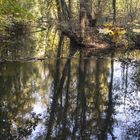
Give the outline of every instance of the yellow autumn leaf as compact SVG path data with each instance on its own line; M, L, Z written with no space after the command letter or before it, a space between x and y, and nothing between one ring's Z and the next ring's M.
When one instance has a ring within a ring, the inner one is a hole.
M98 29L99 33L103 34L107 34L106 35L108 34L110 35L114 34L113 31L108 28L106 28L100 29L102 28Z

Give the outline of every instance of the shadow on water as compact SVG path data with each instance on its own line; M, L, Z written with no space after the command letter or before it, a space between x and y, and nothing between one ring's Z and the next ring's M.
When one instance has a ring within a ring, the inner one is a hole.
M105 65L106 61L104 62L98 58L94 60L95 69L91 75L89 68L92 70L92 67L90 67L90 59L83 59L84 52L80 51L79 60L77 60L76 77L76 82L74 87L70 87L73 80L71 77L71 59L67 60L63 69L61 78L59 78L60 74L59 73L59 67L56 68L56 74L54 82L54 92L50 110L51 111L47 121L47 135L46 140L51 138L64 139L103 139L108 139L108 132L112 138L112 139L116 139L113 133L113 123L114 121L112 115L114 112L114 104L112 96L113 80L113 71L114 73L113 64L113 59L107 62L111 65L110 81L108 82L105 76L109 70ZM104 98L107 98L106 102Z
M0 42L0 58L3 59L1 58L6 58L13 59L13 60L19 57L25 56L26 57L31 56L36 52L34 52L36 44L35 45L35 41L30 37L32 36L21 35L17 36L11 39L5 40L4 44L3 42Z
M63 50L65 37L61 34L59 41L56 58L46 59L45 61L27 62L11 62L1 63L0 72L0 139L6 140L9 139L26 139L33 140L38 139L43 140L55 139L66 140L70 139L75 140L79 139L84 140L107 140L128 139L135 140L140 138L140 121L139 117L140 101L140 65L139 61L127 61L123 59L119 60L115 60L116 55L113 53L107 57L95 57L87 55L84 50L72 50L76 46L70 41L69 53L67 59L61 59ZM76 58L72 57L76 55Z
M8 36L10 37L1 41L0 39L0 63L2 59L10 60L12 61L21 59L24 60L24 59L29 60L32 58L39 57L43 58L48 57L53 57L56 55L55 52L58 44L58 40L59 36L58 35L58 31L56 31L55 27L51 26L50 26L46 28L47 29L42 31L39 29L33 29L36 31L32 31L24 34L10 35Z

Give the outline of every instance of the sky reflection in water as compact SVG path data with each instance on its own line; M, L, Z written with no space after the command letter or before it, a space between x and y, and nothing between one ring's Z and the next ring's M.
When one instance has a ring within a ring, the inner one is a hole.
M140 92L138 79L137 79L140 68L138 63L130 63L115 61L108 58L82 59L73 59L69 61L58 59L43 62L9 63L2 64L0 71L0 98L1 102L0 107L0 121L1 123L0 128L1 132L0 137L8 138L17 138L19 139L26 138L30 140L39 139L47 139L51 138L58 139L111 139L116 138L117 140L126 139L130 139L135 140L139 138L140 116L139 110L140 108ZM67 69L65 70L65 64L67 65Z

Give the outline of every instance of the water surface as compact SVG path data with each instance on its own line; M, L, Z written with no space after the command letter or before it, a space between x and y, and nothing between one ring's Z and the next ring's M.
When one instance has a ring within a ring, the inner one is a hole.
M78 58L60 59L46 59L45 61L27 62L6 62L1 64L0 71L0 139L21 139L25 138L30 140L39 139L41 140L46 139L89 139L93 140L108 139L110 140L115 138L119 140L129 139L134 140L139 139L140 131L140 86L140 65L139 61L130 62L118 61L110 57L100 58L96 57L90 58L84 58L81 53Z
M5 140L20 140L24 139L31 140L46 140L50 139L65 140L75 140L79 139L86 140L139 140L140 136L140 56L139 50L129 51L122 51L117 50L106 54L95 54L94 52L72 49L69 50L69 40L61 36L59 40L56 35L54 36L48 36L44 33L40 32L31 36L24 37L20 36L1 44L0 51L0 131L0 139ZM34 57L45 57L45 60L41 60L30 59ZM54 35L55 31L50 33Z

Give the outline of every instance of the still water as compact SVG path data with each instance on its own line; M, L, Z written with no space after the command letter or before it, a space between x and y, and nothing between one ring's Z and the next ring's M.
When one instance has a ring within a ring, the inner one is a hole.
M140 136L140 78L140 62L122 62L109 58L98 58L86 59L78 57L80 58L68 59L48 59L44 61L30 62L10 62L2 63L0 69L0 139L4 140L13 139L43 140L44 139L73 139L102 140L106 139L111 140L111 139L124 140L138 140Z
M120 53L118 60L118 55L110 55L106 56L98 55L95 56L90 54L87 58L82 51L78 51L69 57L60 57L60 51L58 46L57 54L50 58L50 56L44 60L33 61L33 60L26 61L23 59L19 61L8 61L0 63L0 140L47 140L51 139L56 140L79 140L77 139L86 140L140 140L140 59L136 57L136 51L131 55L131 59L127 59L123 57L120 60ZM29 40L30 44L22 38L16 45L15 42L9 44L12 49L12 51L7 47L4 48L8 49L2 53L1 57L6 57L13 60L19 57L19 53L23 53L23 56L29 56L36 55L34 49L37 43L37 50L41 47L40 42L45 41L35 40ZM25 49L16 51L20 45ZM45 51L50 53L50 51L44 48ZM30 51L34 53L31 55ZM14 51L14 55L10 55L13 53Z

